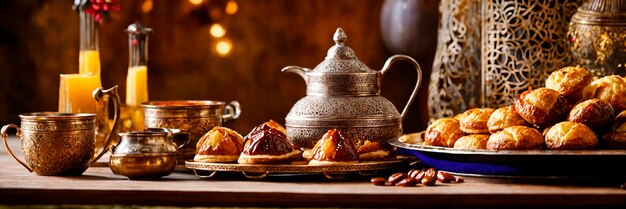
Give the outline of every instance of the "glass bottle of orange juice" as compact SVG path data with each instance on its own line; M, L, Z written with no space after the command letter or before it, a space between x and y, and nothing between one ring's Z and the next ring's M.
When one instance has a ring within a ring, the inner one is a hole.
M128 26L127 30L126 30L129 36L129 65L126 86L126 109L125 113L129 115L130 121L128 120L124 121L122 126L131 130L142 130L144 127L144 114L141 104L148 101L148 72L147 68L148 52L148 37L152 30L151 28L146 28L138 22L136 22Z

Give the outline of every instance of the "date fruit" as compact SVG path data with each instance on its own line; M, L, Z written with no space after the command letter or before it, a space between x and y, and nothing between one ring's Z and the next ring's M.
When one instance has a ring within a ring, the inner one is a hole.
M454 176L444 171L438 171L437 174L437 180L442 183L449 183L456 180Z
M393 174L388 178L388 182L389 182L394 185L408 177L406 173L398 172Z
M387 182L386 181L384 177L375 177L371 179L371 183L378 186L382 186L386 185Z
M437 172L434 168L430 168L425 172L423 178L422 177L421 182L423 185L430 186L434 186L436 182L437 178Z
M419 182L413 178L407 177L409 178L406 178L397 183L396 186L399 186L408 187L414 186Z
M407 173L408 177L410 177L415 179L419 179L417 178L420 173L424 173L420 170L414 169L412 169ZM420 178L419 180L421 180Z
M460 177L455 177L455 182L458 183L463 183L464 182L464 178L459 176Z

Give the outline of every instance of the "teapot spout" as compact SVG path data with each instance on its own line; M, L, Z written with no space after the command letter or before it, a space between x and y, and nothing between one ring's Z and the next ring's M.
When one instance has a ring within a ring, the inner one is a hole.
M288 72L295 73L299 75L305 80L307 79L306 72L309 72L310 70L310 69L297 66L287 66L282 69L281 72Z

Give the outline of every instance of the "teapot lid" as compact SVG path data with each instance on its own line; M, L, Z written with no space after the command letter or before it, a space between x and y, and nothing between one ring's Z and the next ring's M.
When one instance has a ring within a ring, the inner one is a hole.
M314 68L312 72L315 73L376 73L368 67L357 58L353 50L349 47L345 45L346 39L347 41L347 36L339 26L334 34L333 38L335 45L328 50L327 55L324 61L323 61Z

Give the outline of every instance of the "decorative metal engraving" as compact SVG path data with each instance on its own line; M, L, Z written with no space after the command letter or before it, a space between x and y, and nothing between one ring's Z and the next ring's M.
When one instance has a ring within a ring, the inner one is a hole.
M248 178L254 178L247 173L258 173L261 178L265 177L269 174L321 174L347 172L351 172L374 171L391 169L398 166L404 162L406 162L400 159L393 159L395 160L362 162L351 164L325 165L267 165L245 164L213 163L208 163L189 161L184 162L186 167L194 170L216 172L243 172Z
M22 161L14 155L10 149L9 152L17 161L29 170L39 175L80 175L88 168L94 156L94 152L96 143L95 115L75 114L36 113L20 115L21 121L21 128L13 124L3 127L1 135L4 141L7 136L5 131L10 128L14 128L18 130L17 134L21 141L21 147L24 154L25 161Z
M479 106L480 86L480 77L481 73L480 68L480 28L481 0L447 0L440 2L439 8L441 16L439 27L437 48L433 65L430 82L429 89L428 109L431 120L446 117L451 117L468 109Z
M481 66L482 70L483 106L492 107L497 107L509 105L513 102L515 96L529 88L536 88L541 86L552 71L571 64L570 44L567 38L567 31L569 20L583 0L485 0L483 4L482 25L482 62Z
M381 118L385 117L390 118L400 118L400 115L394 105L388 100L382 97L334 97L308 96L297 102L288 114L287 119L293 118L295 119L302 118L304 119L308 117L331 119L339 119L355 117Z
M353 143L358 146L367 140L378 142L385 144L386 140L396 137L401 136L403 131L401 126L395 125L390 126L374 127L359 127L355 126L348 128L338 128L340 130L348 137L352 139ZM292 143L304 147L313 147L317 141L321 139L324 134L330 129L336 128L338 127L330 126L321 126L317 127L291 127L287 129L288 140Z

